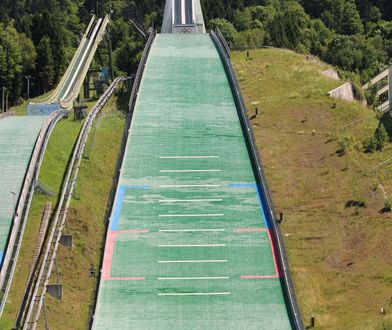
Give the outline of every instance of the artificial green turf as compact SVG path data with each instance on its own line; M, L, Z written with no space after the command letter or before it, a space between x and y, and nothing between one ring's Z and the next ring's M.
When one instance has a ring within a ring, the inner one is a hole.
M250 329L254 328L287 329L291 326L279 278L272 278L277 275L263 212L258 201L255 178L234 101L223 66L213 43L208 35L162 35L157 36L149 57L139 93L122 168L120 180L108 234L98 300L92 329ZM242 276L258 276L259 278L242 278ZM183 263L177 261L200 261Z
M36 141L42 125L48 117L21 117L11 116L0 120L0 199L1 203L0 212L0 266L2 263L8 237L12 228L12 223L14 212L22 187L23 182Z

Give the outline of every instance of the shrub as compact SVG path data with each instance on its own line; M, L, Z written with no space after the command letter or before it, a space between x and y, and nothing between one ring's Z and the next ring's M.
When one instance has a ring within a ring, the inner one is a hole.
M373 152L377 150L382 150L385 146L389 139L389 137L384 125L380 124L371 138L368 138L363 141L363 146L365 150L365 152Z
M377 143L375 137L373 136L374 137L364 139L363 142L364 151L367 152L373 153L376 149L377 147Z
M371 108L376 109L379 105L379 99L377 95L377 87L374 85L372 85L368 87L365 93L365 95L368 106L373 107Z
M360 145L361 145L353 136L349 135L343 135L339 137L338 141L339 149L337 150L337 154L340 156L342 156L346 154L349 151L356 149L360 149Z
M354 97L361 102L365 100L365 93L361 86L354 82L352 82L352 86Z
M235 38L234 45L235 50L236 49L246 49L259 48L263 45L264 39L264 31L261 29L254 29L250 30L242 31L238 33L237 34Z
M378 150L382 150L387 142L388 142L388 135L386 130L383 124L380 124L376 130L374 135L376 142L376 149Z
M392 200L389 198L385 200L384 205L384 209L382 209L386 212L388 212L392 211Z

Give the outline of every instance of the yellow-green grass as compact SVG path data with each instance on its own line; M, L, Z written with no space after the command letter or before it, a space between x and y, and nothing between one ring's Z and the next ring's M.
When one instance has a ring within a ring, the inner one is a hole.
M91 316L91 308L94 298L96 279L88 277L91 264L98 270L104 235L105 224L103 215L106 208L106 203L112 184L112 179L124 125L123 115L118 111L115 98L104 110L102 115L96 120L96 133L92 140L93 127L86 149L91 150L90 159L83 159L74 195L72 200L68 217L68 227L73 235L74 243L74 248L72 252L60 247L57 259L60 270L61 281L64 286L64 299L61 303L46 295L47 311L51 329L79 329L86 328ZM44 205L48 202L53 202L53 213L58 197L49 197L35 192L33 199L27 223L21 251L6 307L0 322L0 329L9 329L14 323L16 315L24 290L36 242ZM46 151L42 165L39 180L56 192L60 194L62 181L65 174L67 165L82 124L74 121L73 113L69 118L58 123L53 132ZM87 102L89 110L95 102ZM51 281L57 280L54 273Z
M304 321L308 325L311 316L316 317L316 329L370 329L381 327L383 321L389 330L392 326L392 217L390 213L379 213L384 206L384 191L379 185L383 185L387 196L392 195L392 162L376 172L372 171L373 166L392 156L392 145L388 144L382 152L364 153L360 144L364 138L372 136L379 122L373 111L358 104L329 98L325 93L343 83L325 77L320 73L329 67L315 58L280 49L265 49L250 51L250 59L246 59L246 52L234 52L232 58L250 116L254 115L255 108L259 108L259 116L251 121L277 211L284 213L284 222L281 226L285 239L289 261L297 296ZM344 135L351 140L347 153L342 156L338 156L339 141ZM367 207L344 207L348 200L365 201ZM370 118L343 129L341 127L360 118ZM383 306L388 313L384 316L380 314Z

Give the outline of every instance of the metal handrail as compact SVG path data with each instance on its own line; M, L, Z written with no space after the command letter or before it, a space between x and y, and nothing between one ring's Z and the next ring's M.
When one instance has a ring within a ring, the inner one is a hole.
M292 279L289 270L287 257L281 232L275 220L274 214L276 214L269 189L267 183L263 168L254 138L250 121L247 115L247 111L233 67L222 43L220 39L213 30L211 36L223 62L225 69L236 104L241 124L248 148L252 159L252 163L260 191L260 197L264 203L268 212L266 212L267 220L271 225L272 233L271 232L278 258L278 267L280 268L283 279L284 287L288 303L292 321L295 328L300 330L305 329L300 313L299 307L296 299Z
M32 293L31 290L34 283L34 277L36 273L42 253L44 241L47 231L51 211L52 203L46 203L41 221L41 224L37 239L36 246L34 253L33 258L28 277L26 282L26 286L24 294L21 302L19 306L15 324L13 330L17 330L20 328L20 324L23 318L27 303Z
M143 54L141 59L139 63L138 69L136 74L132 90L129 102L129 112L132 113L134 109L135 104L140 85L144 70L152 44L155 39L157 33L155 29L153 27L148 38L148 39L144 48Z
M126 123L123 136L116 168L117 168L116 174L113 186L115 187L112 191L109 204L108 205L107 216L109 217L111 213L118 183L123 159L125 152L134 110L138 92L146 63L148 58L151 47L156 35L156 29L151 29L149 37L144 48L143 54L138 67L137 73L136 73L130 98L128 106L128 113L126 119ZM101 256L101 264L102 266L104 255L104 250ZM98 297L99 290L99 286L100 278L98 281L98 288L97 292L96 297ZM94 305L94 312L97 303L97 299L95 299ZM94 319L94 315L92 321L92 323Z
M230 47L228 43L224 37L220 29L216 25L216 30L215 32L221 43L224 48L226 53L229 58L231 57L231 51Z
M0 300L0 315L2 314L7 299L22 241L27 218L29 211L36 182L38 178L44 154L51 134L55 125L64 117L68 115L68 112L64 110L58 110L50 115L41 129L36 141L35 145L24 180L21 192L17 204L13 220L13 226L8 241L4 259L0 274L0 286L2 293Z

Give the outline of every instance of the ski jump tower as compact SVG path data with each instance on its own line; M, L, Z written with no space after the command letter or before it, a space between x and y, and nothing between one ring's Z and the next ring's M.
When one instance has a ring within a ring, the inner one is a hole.
M161 33L206 33L205 27L200 0L168 0L166 2L163 21Z

